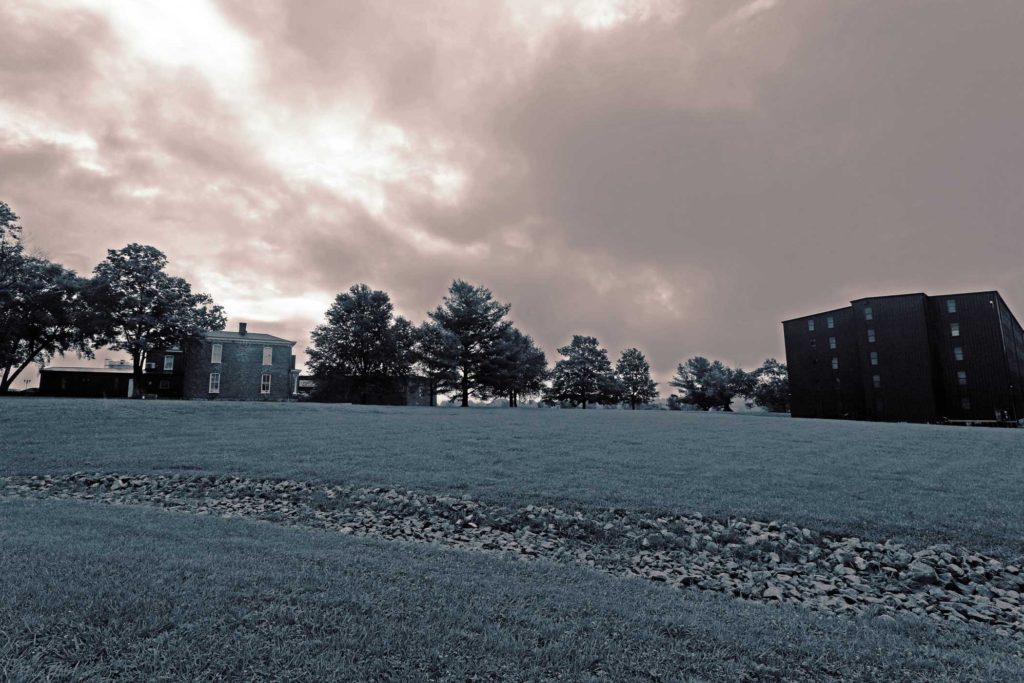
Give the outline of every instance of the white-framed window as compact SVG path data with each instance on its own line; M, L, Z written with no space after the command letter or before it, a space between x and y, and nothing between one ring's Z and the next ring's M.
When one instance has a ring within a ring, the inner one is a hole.
M881 387L881 379L880 375L876 374L872 376L873 387L877 389Z
M960 326L958 322L955 322L950 324L951 337L960 337Z
M839 368L839 361L837 357L833 357L831 360L831 366L833 370L838 370Z
M957 312L957 305L955 299L950 298L946 300L946 307L948 313L952 314Z
M815 329L815 320L810 318L807 322L808 331L814 331Z
M174 367L174 355L165 355L163 363L163 371L173 371Z
M834 317L829 315L826 319L827 328L829 329L833 329L835 325L834 324Z
M264 346L262 353L262 365L268 366L273 364L273 347L269 346Z
M837 341L836 337L832 336L833 337L829 337L829 348L833 350L837 348Z
M208 392L213 394L220 393L221 376L220 372L215 372L210 373L209 379L209 383Z
M870 352L870 363L873 367L878 365L878 353L874 351Z
M262 374L260 392L262 394L269 394L270 392L272 375L268 373Z
M874 328L867 328L867 339L869 343L875 343L876 339L875 332Z
M963 361L964 357L963 348L959 346L953 348L954 355L955 361Z
M958 371L957 376L958 384L961 386L967 386L967 371Z
M865 320L873 320L873 310L871 306L866 306L864 310L864 314Z
M216 343L211 345L211 363L218 364L222 362L223 345L219 343Z
M961 397L961 406L963 410L970 410L971 406L970 399L967 397Z

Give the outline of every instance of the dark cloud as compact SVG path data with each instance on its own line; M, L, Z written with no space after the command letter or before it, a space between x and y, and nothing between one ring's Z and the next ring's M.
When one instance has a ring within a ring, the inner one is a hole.
M131 40L113 14L41 5L0 11L13 30L0 49L0 195L20 212L33 243L78 270L89 270L106 249L144 240L167 250L176 269L258 326L307 342L306 334L335 293L360 280L390 291L399 311L418 321L437 303L453 276L479 282L513 305L513 317L551 356L574 333L595 333L613 352L630 345L644 349L663 378L684 358L699 352L749 366L770 355L782 356L780 319L878 292L999 288L1019 314L1024 314L1022 211L1024 72L1024 8L1007 0L982 3L736 2L666 3L597 31L566 14L552 20L528 3L418 2L397 7L379 2L253 3L224 0L216 7L228 25L223 57L200 50L158 59Z

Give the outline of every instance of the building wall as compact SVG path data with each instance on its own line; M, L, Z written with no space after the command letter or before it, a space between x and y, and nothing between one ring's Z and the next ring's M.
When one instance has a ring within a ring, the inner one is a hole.
M936 393L930 341L927 299L922 293L860 300L852 302L853 319L858 341L860 377L866 413L869 418L879 420L927 422L936 420ZM874 331L874 342L869 341L869 329ZM875 375L880 382L875 386Z
M783 322L789 372L793 417L854 417L893 421L984 420L1024 418L1024 330L995 291L929 297L923 294L889 296L853 301L850 307ZM830 315L835 321L834 335L825 322ZM838 348L829 349L828 337L835 336ZM958 336L953 337L951 324L958 324ZM807 320L815 320L815 330L808 330ZM955 310L951 311L948 301L955 300ZM832 358L837 359L839 368L832 367Z
M71 370L65 371L47 368L40 372L39 394L45 396L56 396L86 398L127 398L129 384L132 378L131 372L79 372Z
M857 362L858 358L856 338L853 327L852 310L847 307L783 323L791 392L791 415L801 417L836 418L862 418L864 413L863 399ZM809 321L814 321L814 330L810 330ZM833 358L838 366L833 368Z
M204 339L193 343L188 346L183 382L183 397L193 399L197 398L231 400L287 400L291 395L293 381L291 377L292 343L237 339L212 340ZM209 392L210 376L214 371L220 372L220 392L214 393ZM264 373L271 375L270 394L261 394L261 380ZM211 361L213 344L222 344L221 362L216 364ZM264 366L262 360L264 347L272 348L272 364Z

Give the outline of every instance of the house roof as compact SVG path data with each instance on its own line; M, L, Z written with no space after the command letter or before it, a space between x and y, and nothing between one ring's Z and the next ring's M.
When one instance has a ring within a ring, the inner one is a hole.
M295 342L271 335L262 333L248 332L242 335L238 332L222 331L207 331L202 334L207 339L222 341L253 341L293 345Z
M116 374L132 374L133 370L131 366L123 367L50 367L42 368L39 372L62 372L85 373L97 373L101 374L105 373Z

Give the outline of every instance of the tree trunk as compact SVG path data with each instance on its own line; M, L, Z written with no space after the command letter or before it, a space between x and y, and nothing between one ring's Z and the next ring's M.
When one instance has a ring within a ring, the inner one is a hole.
M132 351L133 373L133 382L132 399L142 398L142 355L140 351Z
M636 399L632 396L630 400L631 410L636 410Z
M585 397L582 402L582 409L586 410L587 408L587 401Z
M18 368L14 370L13 374L10 374L10 367L5 368L3 381L0 385L0 393L6 394L8 391L10 386L19 375L33 360L40 352L41 349L31 352L23 363Z
M462 380L462 407L468 407L469 403L469 385L468 378L465 373L463 373Z

